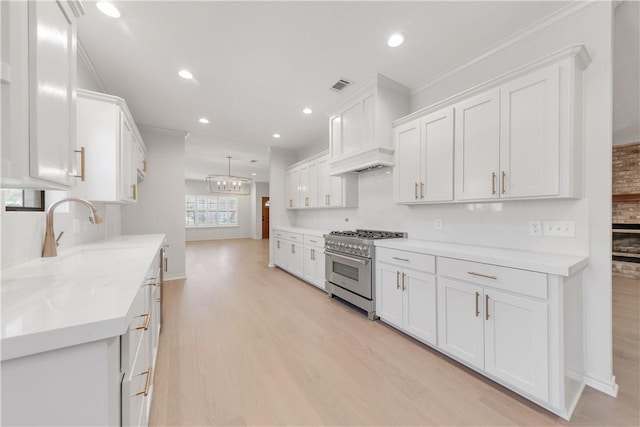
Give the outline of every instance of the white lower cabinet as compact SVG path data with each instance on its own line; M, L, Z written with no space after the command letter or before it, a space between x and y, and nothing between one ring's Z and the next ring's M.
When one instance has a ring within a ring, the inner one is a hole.
M563 417L569 419L584 387L582 304L583 275L580 269L563 276L453 258L449 257L451 249L449 244L446 257L397 249L393 247L376 247L376 313L383 321L432 346L438 350ZM469 250L465 247L461 247L461 254Z
M313 236L304 235L304 247L303 276L304 280L322 289L325 289L325 258L323 244L324 246L324 239Z
M378 259L376 263L376 314L383 320L401 329L407 333L429 344L436 345L437 341L436 312L436 278L428 263L422 263L410 256L404 256L401 251L392 251L380 249L375 252ZM412 263L424 269L423 271L405 268ZM394 263L386 262L393 259Z
M325 268L324 239L321 232L316 232L313 234L306 234L288 231L296 228L282 229L273 228L272 232L272 260L275 265L288 272L323 290L325 289ZM308 232L310 230L300 230Z
M153 372L160 325L160 297L159 292L161 284L159 273L160 258L158 252L128 311L130 316L128 328L123 335L2 361L2 425L35 425L58 426L80 425L147 426L153 388Z

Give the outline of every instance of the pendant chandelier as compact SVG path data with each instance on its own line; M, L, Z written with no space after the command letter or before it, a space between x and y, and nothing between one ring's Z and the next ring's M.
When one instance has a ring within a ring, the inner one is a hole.
M232 176L230 172L230 167L231 157L227 155L228 161L228 175L208 175L205 179L209 193L218 193L231 194L246 195L250 194L252 185L252 179L244 177Z

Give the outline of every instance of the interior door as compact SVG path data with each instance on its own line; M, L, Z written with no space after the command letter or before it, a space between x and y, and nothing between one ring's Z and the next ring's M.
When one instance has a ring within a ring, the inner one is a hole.
M269 238L269 208L268 203L270 199L267 197L261 197L262 215L262 239Z

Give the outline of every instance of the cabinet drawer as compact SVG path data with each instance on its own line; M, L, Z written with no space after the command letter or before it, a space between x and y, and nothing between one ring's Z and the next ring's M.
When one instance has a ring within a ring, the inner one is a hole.
M298 242L303 243L303 235L298 233L292 233L288 232L286 236L287 239L294 242Z
M435 256L431 255L412 252L394 249L375 247L376 261L391 263L400 266L413 268L420 271L431 273L435 273Z
M274 237L283 239L286 238L286 232L285 232L281 230L273 229L273 235Z
M151 323L151 310L148 303L150 288L152 287L143 285L139 290L135 298L130 312L132 316L128 331L121 337L121 368L123 372L130 372L132 368L138 346L144 332L146 331L145 326L149 327Z
M475 262L453 259L450 258L438 257L437 266L438 274L486 286L544 299L547 299L547 274Z
M324 238L322 237L313 236L309 235L304 235L304 244L306 245L318 247L324 247Z

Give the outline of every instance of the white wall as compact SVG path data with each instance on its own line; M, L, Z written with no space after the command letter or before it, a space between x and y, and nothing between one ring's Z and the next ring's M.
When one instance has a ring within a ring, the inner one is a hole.
M269 186L270 208L270 236L272 236L271 230L275 227L285 227L294 225L296 220L296 214L292 211L287 211L285 201L286 197L285 192L285 177L284 170L290 165L297 161L296 153L292 151L274 147L270 147L270 173ZM273 250L270 250L270 260L269 265L273 267Z
M262 197L269 197L269 182L255 182L252 191L251 209L252 213L251 235L253 239L262 239Z
M384 170L370 172L359 176L359 208L353 209L299 211L294 220L296 226L330 230L361 227L406 231L413 238L570 254L589 254L590 264L586 271L586 352L587 384L609 393L615 393L615 380L612 374L612 357L610 220L611 216L611 171L612 99L611 3L597 2L588 5L577 15L469 66L414 95L411 101L411 111L415 111L491 78L573 44L585 44L593 60L585 73L585 171L585 196L582 200L514 201L504 203L450 204L407 207L394 205L392 199L392 176ZM575 221L576 238L560 238L528 235L528 221L566 220ZM438 217L444 221L442 230L434 230L434 222ZM274 175L272 171L272 183L276 183ZM284 207L284 199L278 204Z
M236 196L238 200L238 226L212 227L198 227L186 228L186 241L192 241L245 238L252 238L251 229L253 222L253 218L251 206L252 195ZM205 180L185 180L185 194L190 195L208 195ZM184 212L183 214L183 222L184 220Z
M185 132L169 131L139 126L141 134L147 149L147 158L148 169L145 180L138 183L138 201L136 205L127 205L122 207L122 234L166 234L168 243L167 254L169 259L167 276L168 280L185 277L185 245L184 204L185 188L184 179L185 157Z

